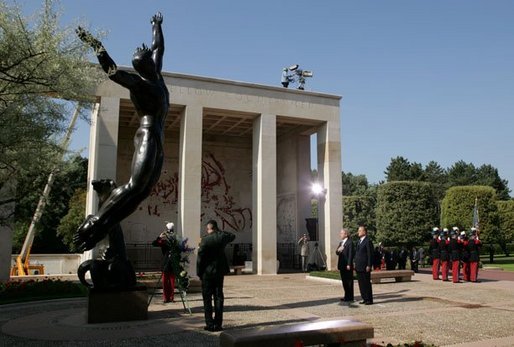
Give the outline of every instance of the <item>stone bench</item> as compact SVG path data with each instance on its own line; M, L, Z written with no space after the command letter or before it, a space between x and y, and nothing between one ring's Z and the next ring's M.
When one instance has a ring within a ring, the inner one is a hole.
M385 278L394 278L396 282L398 282L411 281L411 277L415 275L413 270L382 270L380 271L375 271L371 272L371 280L373 284L381 283L381 280Z
M231 267L230 267L234 272L235 275L242 275L242 272L244 268L245 270L245 266L233 266Z
M304 346L325 344L329 346L365 346L367 338L373 338L374 331L372 326L355 320L329 320L295 324L256 328L227 330L222 332L220 336L220 347L273 347Z

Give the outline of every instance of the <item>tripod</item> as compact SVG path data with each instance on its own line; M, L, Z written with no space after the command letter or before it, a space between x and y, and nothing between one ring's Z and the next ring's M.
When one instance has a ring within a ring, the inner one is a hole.
M317 241L314 246L314 250L313 257L314 263L318 271L319 270L326 270L327 268L326 261L325 263L324 257L320 250L319 249ZM319 266L318 263L317 258L321 259L321 262L322 266Z
M192 312L189 304L187 300L187 292L179 289L179 293L184 309L184 310L190 314L192 314ZM149 307L154 296L161 281L162 275L158 277L158 279L154 286L154 289L151 295L147 304L147 307Z

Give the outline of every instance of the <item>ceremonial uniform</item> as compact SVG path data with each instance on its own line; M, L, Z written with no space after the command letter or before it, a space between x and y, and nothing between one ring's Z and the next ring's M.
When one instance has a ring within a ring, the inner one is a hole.
M477 282L478 272L480 256L481 241L477 238L472 237L469 241L467 247L468 253L469 251L470 281L473 282Z
M462 247L461 242L456 237L456 232L452 230L452 237L449 242L449 246L450 258L452 266L452 283L459 283L460 267L461 249Z
M466 281L470 281L470 274L469 257L468 244L469 242L467 236L464 231L461 233L462 247L462 251L461 256L462 266L463 280Z
M430 255L432 259L432 273L434 281L439 279L440 252L439 249L439 241L437 237L438 236L437 232L434 232L434 238L430 241L429 250Z
M175 281L176 276L174 267L173 266L173 262L178 263L180 256L176 251L176 247L173 247L177 242L176 236L173 230L174 226L172 222L166 224L167 231L161 233L157 239L152 242L152 246L160 247L163 255L162 268L163 301L165 303L174 301Z
M443 236L442 236L440 241L439 242L439 248L440 256L441 268L442 280L444 281L448 281L448 272L449 252L448 247L449 243L447 239L446 240L446 236L443 232Z

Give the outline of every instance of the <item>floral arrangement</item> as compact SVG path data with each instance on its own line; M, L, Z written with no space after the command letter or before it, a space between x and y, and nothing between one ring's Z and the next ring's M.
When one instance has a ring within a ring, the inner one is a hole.
M181 240L175 237L169 239L170 252L171 254L170 258L172 270L176 277L176 282L177 288L181 291L186 292L189 286L190 278L186 269L186 268L189 263L189 255L194 252L195 248L189 247L188 242L188 238Z

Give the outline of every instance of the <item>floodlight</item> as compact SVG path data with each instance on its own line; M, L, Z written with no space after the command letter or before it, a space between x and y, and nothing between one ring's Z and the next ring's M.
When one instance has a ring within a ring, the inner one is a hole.
M302 73L302 77L313 77L313 72L308 70L303 70Z
M325 192L325 190L320 183L314 183L311 188L312 191L314 195L318 196Z

